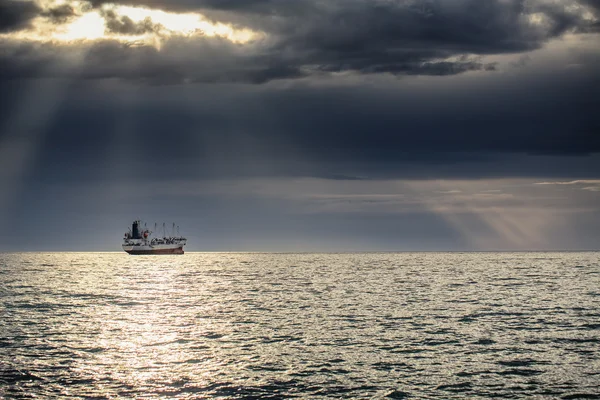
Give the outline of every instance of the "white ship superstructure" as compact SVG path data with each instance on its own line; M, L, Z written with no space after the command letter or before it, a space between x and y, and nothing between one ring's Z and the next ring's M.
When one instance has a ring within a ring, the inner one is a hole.
M175 231L175 225L173 222L172 235L167 237L165 225L163 222L163 237L153 236L157 229L155 224L154 231L147 229L145 224L142 226L141 220L135 220L130 229L125 234L122 247L124 251L132 255L172 254L184 254L183 247L186 245L187 239L179 235L179 227L177 227L177 234Z

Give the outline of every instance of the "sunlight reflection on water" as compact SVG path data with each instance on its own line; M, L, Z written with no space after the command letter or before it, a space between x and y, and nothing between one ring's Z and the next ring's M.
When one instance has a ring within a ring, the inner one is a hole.
M183 256L133 257L118 253L28 253L24 254L0 254L1 311L0 344L0 396L25 398L66 396L127 397L219 397L226 398L335 397L346 398L499 397L530 396L549 397L599 395L600 266L598 253L488 253L274 254L191 253Z

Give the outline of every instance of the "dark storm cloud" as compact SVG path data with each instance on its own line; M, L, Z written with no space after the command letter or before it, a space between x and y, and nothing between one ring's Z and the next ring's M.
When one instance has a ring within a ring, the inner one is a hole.
M597 33L600 32L600 21L597 20L600 19L600 0L581 0L583 5L587 5L592 13L596 18L596 22L591 23L589 29L588 27L588 31Z
M36 181L46 182L103 180L112 169L116 173L110 179L130 177L118 171L134 171L136 180L203 179L262 176L312 176L335 180L367 180L377 178L472 178L512 176L593 178L600 172L600 147L598 105L599 81L588 75L597 65L573 73L563 71L536 75L540 80L494 76L471 82L464 78L444 90L403 84L406 80L388 79L389 87L289 87L284 90L274 85L180 85L122 89L114 82L105 88L96 81L75 83L50 121L44 125L44 142L39 145L46 150L34 169ZM7 93L18 93L22 84L16 81L3 88ZM130 102L121 100L131 89L134 98ZM536 66L525 66L517 71L526 74ZM106 60L118 64L119 58ZM100 51L95 57L105 59Z
M135 43L123 43L108 40L95 42L91 45L85 44L66 46L55 46L47 44L5 42L1 45L4 51L0 55L0 76L5 79L77 77L79 79L105 79L116 78L153 84L175 84L196 82L211 83L236 82L261 83L280 78L294 78L306 75L297 66L279 63L267 56L253 54L247 49L220 38L200 37L191 42L186 39L170 39L165 47L160 50L150 46L139 46ZM131 34L151 27L144 25L128 25L121 20L115 21L114 28L125 34ZM190 58L190 52L198 56Z
M127 131L135 144L126 163L158 179L184 173L192 177L278 175L337 177L406 177L559 176L592 176L599 167L600 121L597 116L599 87L597 53L571 51L569 69L558 66L550 75L533 60L521 64L514 79L502 74L484 74L472 82L460 72L497 69L485 55L526 50L540 46L551 38L568 31L581 31L586 23L565 5L528 8L521 1L381 2L356 1L343 10L337 2L299 2L295 4L313 12L294 17L282 1L230 2L224 12L261 19L269 7L281 20L264 26L274 37L243 46L217 37L177 38L167 39L160 49L108 40L60 46L4 40L0 57L0 75L4 80L3 98L21 92L22 78L66 78L73 92L46 126L48 151L37 170L42 178L78 179L98 173L98 149L120 140L112 136L124 111L136 124ZM371 89L361 81L349 88L312 87L308 78L283 91L277 84L248 87L237 82L263 83L279 78L301 78L346 71L377 75L381 73L405 75L410 84L403 87L403 80L389 79L388 86ZM119 85L111 77L155 86L140 85L134 106L126 107L94 90L95 85ZM107 27L122 34L139 33L145 27L104 9ZM408 75L443 76L413 89L409 85L419 82ZM530 23L529 13L544 10L547 19L542 25ZM73 169L61 162L74 153L82 167ZM142 154L158 160L164 152L170 163L146 163ZM166 134L173 139L168 146L160 146ZM436 88L461 79L450 89ZM11 114L3 107L4 119ZM218 82L225 85L203 85ZM193 82L199 85L178 85Z
M250 26L265 30L277 39L270 53L273 60L291 67L333 72L354 71L365 73L387 72L394 74L448 75L475 70L493 70L493 64L483 64L472 60L438 61L452 57L462 57L466 54L486 55L526 51L538 48L551 39L571 30L588 30L589 24L578 13L569 10L569 4L526 3L522 0L462 0L452 2L426 0L401 2L381 1L335 1L323 3L305 1L295 2L271 1L231 2L197 2L198 6L227 11L234 22L240 21ZM529 18L535 12L546 16L543 24L534 23ZM273 19L281 21L272 24ZM227 20L227 15L220 14Z
M497 68L495 63L483 63L463 57L460 61L448 62L449 61L435 62L411 62L397 63L390 65L386 65L366 66L357 70L362 73L383 73L417 75L426 75L437 76L454 75L470 71L478 71L482 70L493 71ZM334 72L343 72L348 65L335 64L337 65L327 65L319 67L321 71Z
M582 0L583 3L588 5L598 11L599 9L600 11L600 0Z
M573 5L581 4L594 7L596 3L591 0L569 0L552 3L536 0L491 0L487 1L469 0L411 0L399 1L377 0L333 0L326 2L311 0L300 0L291 2L286 0L262 0L240 1L202 0L196 1L126 0L119 3L182 11L201 11L209 15L213 12L223 20L250 26L293 40L298 39L313 48L321 40L325 48L345 48L366 43L374 44L371 39L377 38L382 46L399 45L405 46L415 42L432 45L438 43L451 46L456 50L466 48L470 51L486 54L501 51L519 51L537 47L550 37L560 34L567 30L586 25L578 11L573 9ZM527 18L536 13L541 13L547 18L542 27ZM114 2L94 1L93 6Z
M29 26L32 19L38 16L41 10L36 3L29 1L7 0L0 0L0 33L4 33L23 29Z
M517 0L475 0L369 1L365 0L320 2L304 0L296 2L277 0L256 0L252 1L217 1L175 2L179 7L199 10L222 21L258 29L267 37L246 45L235 45L224 39L207 37L177 38L164 41L161 51L117 44L96 43L78 45L91 54L80 67L84 78L108 78L139 79L152 83L217 82L242 82L261 83L276 79L288 79L328 73L348 71L365 74L388 73L396 75L454 75L477 70L494 71L494 60L483 62L478 57L507 53L524 52L539 48L550 40L569 32L587 32L595 30L595 22L584 19L581 9L571 7L572 2L557 3ZM54 65L63 65L71 50L58 48L50 51L28 44L3 42L2 61L11 78L29 77L40 57ZM113 11L103 10L107 30L114 33L135 35L155 31L157 27L150 19L136 22ZM162 7L161 1L127 3ZM542 20L536 22L531 19L534 14ZM57 68L52 74L61 74ZM97 58L100 53L105 59Z
M72 17L76 15L75 9L67 3L46 9L42 9L37 3L31 1L9 0L0 0L0 33L6 33L25 29L30 27L32 20L39 16L45 17L54 23L59 24L65 23Z
M379 71L422 74L438 74L440 68L447 73L455 73L487 67L475 63L449 62L434 65L431 61L468 54L487 55L506 53L522 52L538 48L549 40L572 30L586 30L589 24L577 13L569 10L568 4L556 4L551 7L543 3L527 2L519 0L499 1L460 0L451 2L443 1L392 2L364 1L348 3L336 3L338 7L321 10L305 19L299 18L292 27L293 31L283 33L284 38L280 44L280 49L305 56L298 63L319 65L332 70ZM539 12L546 19L541 23L533 22L529 16Z
M74 9L71 5L65 3L55 7L50 8L42 12L41 15L50 19L53 23L60 24L67 22L68 20L77 15Z
M126 35L141 35L147 33L158 31L159 25L153 23L149 17L140 22L135 22L130 18L126 16L120 16L110 9L102 12L103 18L104 16L106 29L110 32Z

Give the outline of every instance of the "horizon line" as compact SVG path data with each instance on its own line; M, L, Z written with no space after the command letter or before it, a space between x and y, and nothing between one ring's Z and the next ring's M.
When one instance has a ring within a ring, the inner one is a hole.
M284 250L280 251L266 250L199 250L187 251L182 255L189 254L199 254L203 253L210 254L339 254L386 253L390 254L399 253L563 253L568 252L572 253L577 252L600 252L600 248L596 249L554 249L550 250L546 249L526 249L482 250L334 250L320 251L306 250L290 251ZM92 253L121 254L127 254L126 252L115 250L84 250L80 251L72 250L0 250L0 254L21 253Z

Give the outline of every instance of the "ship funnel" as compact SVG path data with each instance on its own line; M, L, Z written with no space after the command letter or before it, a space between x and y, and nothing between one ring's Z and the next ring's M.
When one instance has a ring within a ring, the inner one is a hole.
M140 223L140 221L134 221L132 225L132 238L135 239L142 239L139 227Z

